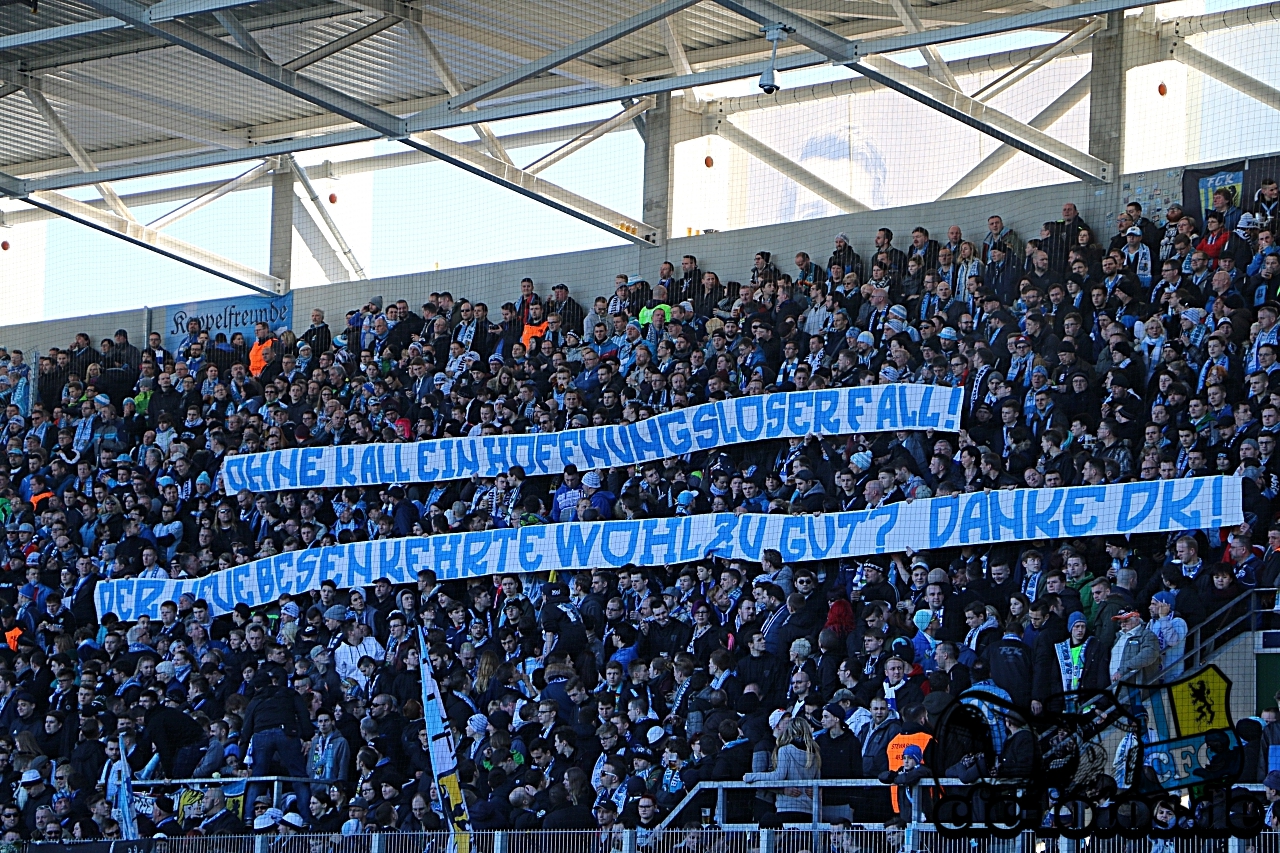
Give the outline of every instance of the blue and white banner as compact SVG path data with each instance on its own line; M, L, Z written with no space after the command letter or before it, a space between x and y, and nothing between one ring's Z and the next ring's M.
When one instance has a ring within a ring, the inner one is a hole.
M584 428L555 433L454 438L412 443L303 448L227 457L222 465L222 488L229 493L245 489L258 493L297 488L326 488L466 479L472 476L493 477L518 464L531 476L557 474L570 464L584 470L630 465L747 442L805 436L810 433L826 436L914 429L959 431L964 389L906 383L741 397L663 413L634 424Z
M419 570L433 568L441 581L515 572L569 571L687 563L711 557L760 561L764 548L777 548L788 563L895 552L1068 537L1182 531L1239 524L1243 519L1240 480L1228 476L1099 486L991 491L897 503L869 511L809 515L714 514L628 521L580 522L374 541L288 552L194 580L123 579L98 583L94 596L100 616L110 612L128 622L143 614L157 617L161 603L187 593L207 600L214 615L227 613L240 601L254 607L271 602L283 594L306 595L330 578L341 588L368 585L383 575L396 583L414 583Z
M180 343L187 335L188 322L193 319L200 321L200 328L209 332L211 340L219 333L225 333L228 339L236 332L244 333L247 343L252 344L255 339L254 332L256 323L265 321L273 331L281 327L293 328L293 292L275 297L245 296L164 306L163 345L171 351L176 351Z

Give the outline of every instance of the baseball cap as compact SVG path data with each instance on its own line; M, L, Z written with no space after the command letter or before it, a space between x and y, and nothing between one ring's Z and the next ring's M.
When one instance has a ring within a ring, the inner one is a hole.
M1136 611L1131 610L1122 612L1112 617L1113 621L1124 621L1133 618L1141 618L1141 615Z
M1125 230L1125 236L1142 236L1142 230L1136 226L1132 226Z

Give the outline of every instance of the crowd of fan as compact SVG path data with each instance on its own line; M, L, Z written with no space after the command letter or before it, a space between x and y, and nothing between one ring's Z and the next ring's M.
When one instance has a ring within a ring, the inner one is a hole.
M432 776L421 700L419 627L457 739L459 768L473 828L653 828L702 780L902 779L921 767L1028 776L1039 761L1027 723L1074 706L1069 691L1176 676L1189 629L1233 625L1247 589L1274 586L1280 567L1280 528L1272 526L1278 487L1280 258L1277 184L1268 180L1244 211L1226 190L1202 219L1176 205L1156 224L1131 203L1109 236L1088 227L1072 204L1025 243L995 215L980 238L949 226L945 242L917 227L901 248L880 228L865 260L842 233L824 264L802 251L784 271L766 251L734 282L702 269L692 255L662 266L653 284L618 276L613 294L582 306L561 283L542 296L528 278L495 318L484 304L435 293L419 310L374 298L332 331L319 310L301 334L260 324L251 343L192 325L172 352L155 332L140 350L122 329L95 349L86 334L28 366L21 352L0 351L8 465L0 467L0 510L7 523L0 575L0 840L112 837L117 762L143 779L281 774L309 779L278 804L251 782L243 819L213 787L182 824L169 794L138 820L147 834L435 829L448 818ZM851 510L967 491L1193 477L1217 472L1242 478L1246 524L1228 530L1026 543L789 566L771 549L763 560L442 583L425 570L414 587L340 590L329 580L311 595L213 619L206 602L185 597L130 625L94 610L94 586L118 577L193 578L285 551L367 539L564 522L711 512L776 513ZM963 386L965 429L957 435L926 432L788 439L617 469L528 478L518 466L495 478L364 489L222 495L216 486L223 457L287 447L552 431L639 420L662 411L740 395L894 382ZM903 789L825 791L820 808L829 821L891 821L910 795ZM814 806L807 787L731 796L730 811L742 820L807 820ZM963 755L943 754L929 733L957 700L985 713L990 736Z

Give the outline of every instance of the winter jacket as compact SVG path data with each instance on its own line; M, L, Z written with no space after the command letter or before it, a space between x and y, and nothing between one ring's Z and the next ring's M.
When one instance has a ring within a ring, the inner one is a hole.
M764 782L802 782L819 778L819 761L811 761L806 765L807 754L794 744L788 744L779 750L777 756L777 765L772 771L747 773L744 777L744 781L749 783ZM800 796L788 796L783 790L778 792L775 804L778 812L796 812L811 813L813 804L811 789L800 784L798 787L802 792Z
M821 771L821 779L847 779L860 777L862 771L861 744L853 733L846 730L838 739L823 731L815 740L822 756ZM840 789L828 788L823 790L822 799L824 805L841 805L849 802L849 793Z
M862 744L862 778L876 778L880 773L889 769L888 746L891 740L903 731L903 724L894 714L877 726L873 726L866 732Z

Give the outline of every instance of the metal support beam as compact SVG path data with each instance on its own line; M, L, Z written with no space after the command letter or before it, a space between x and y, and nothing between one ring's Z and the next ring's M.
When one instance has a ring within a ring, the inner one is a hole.
M0 77L12 85L37 91L52 99L94 111L115 120L197 142L209 147L225 149L243 148L249 145L248 139L224 131L208 122L177 114L175 110L153 103L120 87L110 90L87 79L83 73L77 74L74 83L51 76L37 76L12 68L0 68Z
M434 157L407 147L395 152L337 161L326 161L308 168L307 173L314 180L345 177L435 162ZM132 209L156 205L180 205L225 186L225 181L206 181L190 184L174 186L123 195L122 200ZM557 128L506 135L500 138L506 148L511 151L561 143L595 126L595 122L583 122ZM6 213L5 224L24 224L52 219L55 215L32 209ZM235 191L270 188L271 176L265 174ZM97 200L87 202L100 209L107 209L104 202ZM21 180L13 179L20 195L25 185ZM477 139L464 143L473 148L483 145Z
M220 10L213 13L216 20L224 27L235 42L243 49L269 62L273 61L269 54L253 37L231 10Z
M973 168L939 197L938 201L965 197L969 195L1017 154L1017 150L1007 145L1001 145ZM1029 125L1040 130L1047 130L1082 101L1090 92L1090 73L1083 76L1030 121Z
M1123 174L1123 159L1125 144L1124 132L1125 128L1127 68L1124 60L1125 46L1124 14L1116 10L1107 14L1107 27L1092 35L1093 51L1091 66L1092 85L1090 103L1088 150L1090 154L1112 164L1116 174Z
M134 222L130 222L84 203L56 193L35 193L23 199L28 204L170 258L266 295L272 295L279 282L275 278L244 265Z
M443 108L434 108L431 112L448 110L453 111L478 103L523 81L540 75L568 61L577 59L601 47L633 33L695 4L700 0L664 0L646 10L563 48L551 52L538 59L450 99Z
M204 193L148 224L148 227L158 231L206 206L226 195L246 187L271 170L271 161L265 161L241 175Z
M100 163L106 156L119 165L102 165L104 178L115 181L256 160L298 151L321 149L376 140L379 134L361 126L308 135L307 131L292 121L244 131L253 137L268 140L237 151L184 152L171 141L95 153ZM619 90L592 90L539 101L480 108L478 114L489 121L609 102L610 97L627 104L635 98L671 90L758 75L766 63L755 63L702 72L687 78L673 78L628 85L619 95ZM725 99L729 112L764 108L792 102L880 89L880 84L866 78L855 78L793 89L783 89L773 97L761 94ZM88 183L80 172L51 174L71 167L63 158L35 161L10 168L23 175L35 175L25 180L32 190L60 190ZM1033 55L1031 50L1021 49L949 62L956 75L1005 70ZM777 60L779 70L809 67L826 61L809 51ZM347 120L329 116L317 118L316 128L329 127ZM551 141L562 141L586 128L586 124L573 125L571 134L557 134ZM1075 48L1073 55L1086 56L1091 48L1088 42ZM504 146L511 149L512 143L504 141ZM1275 3L1280 15L1280 2Z
M421 24L409 23L408 28L424 52L435 75L441 82L451 97L463 93L464 88L449 66L426 30ZM512 160L499 141L489 124L481 122L471 126L473 130L492 156L504 162L513 164ZM474 107L469 107L467 111L474 111Z
M399 20L393 17L386 16L325 44L284 64L286 70L299 71L306 67L329 57L370 37L378 34L398 24Z
M491 181L631 242L643 245L651 245L659 239L658 229L642 221L618 212L585 198L509 164L476 151L466 145L433 132L423 132L403 141L408 145L478 176Z
M654 98L647 98L630 106L611 118L583 132L565 144L525 167L525 171L535 175L604 136L643 113L654 105Z
M1086 23L1062 39L1046 48L1027 61L1017 66L974 92L972 97L983 102L988 101L1073 48L1103 28L1105 24L1100 18Z
M657 224L659 230L659 242L663 243L671 237L674 181L673 152L675 141L672 131L672 98L669 92L656 95L654 106L645 114L645 120L642 199L642 215L646 221Z
M925 75L881 57L871 57L856 65L860 72L909 97L1080 179L1110 182L1115 177L1113 165L1091 154L1086 154L1040 130L940 84Z
M154 21L166 21L177 17L211 12L251 4L258 0L161 0L149 7L149 18Z
M151 23L145 7L133 0L86 0L91 6L126 22L138 29L166 40L273 87L363 125L386 137L401 139L408 134L404 120L330 87L283 68L241 48L226 43L191 26L178 22Z
M282 159L273 163L270 232L269 266L270 274L279 282L276 288L279 293L287 293L291 285L291 275L294 201L296 197L293 186L295 175L288 163Z
M346 259L352 271L358 279L367 281L368 277L337 225L323 204L304 168L299 166L293 156L289 154L287 161L295 176L306 192L329 233Z
M41 114L44 120L67 151L83 172L92 173L99 171L90 156L75 138L42 93L28 88L24 93ZM95 182L94 187L102 198L118 216L130 222L136 222L135 218L108 182Z
M976 22L927 30L917 33L853 41L848 42L848 58L853 59L875 53L881 54L903 51L928 45L954 42L1019 30L1032 29L1130 9L1150 7L1170 0L1087 0L1081 3L1072 3L1031 12L997 16Z
M719 135L748 154L816 195L840 208L845 213L866 212L870 208L789 158L761 142L723 117L716 122L714 130Z
M400 20L423 25L433 32L444 33L457 40L470 42L489 51L497 51L527 62L538 58L538 52L524 42L499 35L492 30L468 25L440 12L427 11L400 0L341 0L344 4L361 9L395 17ZM573 60L550 70L555 74L605 87L623 85L626 81L624 77L607 68L593 66L583 61Z
M1108 181L1112 180L1112 167L1110 163L1079 151L1039 130L1032 128L925 75L880 56L849 60L852 43L807 19L793 14L770 0L717 0L721 5L763 24L774 22L783 23L794 29L793 39L908 97L1082 179Z
M884 90L883 85L864 77L855 76L847 78L792 88L784 88L773 94L760 93L719 99L707 105L707 109L729 114L810 102L851 95L860 95ZM1021 49L1006 52L949 61L948 66L956 76L963 76L986 73L1003 73L1030 60L1038 53L1038 49ZM1088 57L1090 49L1087 42L1067 52L1068 56L1079 58Z
M1280 111L1280 91L1264 82L1203 52L1180 39L1172 39L1169 50L1170 56L1188 67L1208 76L1229 87L1260 102L1274 110Z
M674 75L691 75L693 70L679 36L674 16L665 19L662 23L662 33L667 52L671 60ZM693 112L701 112L701 106L696 91L691 87L682 91L682 105L684 109Z
M936 48L931 45L926 45L920 49L932 76L937 80L944 83L955 90L960 91L961 87ZM921 20L911 5L910 0L888 0L890 4L908 32L913 33L923 32L925 28Z

